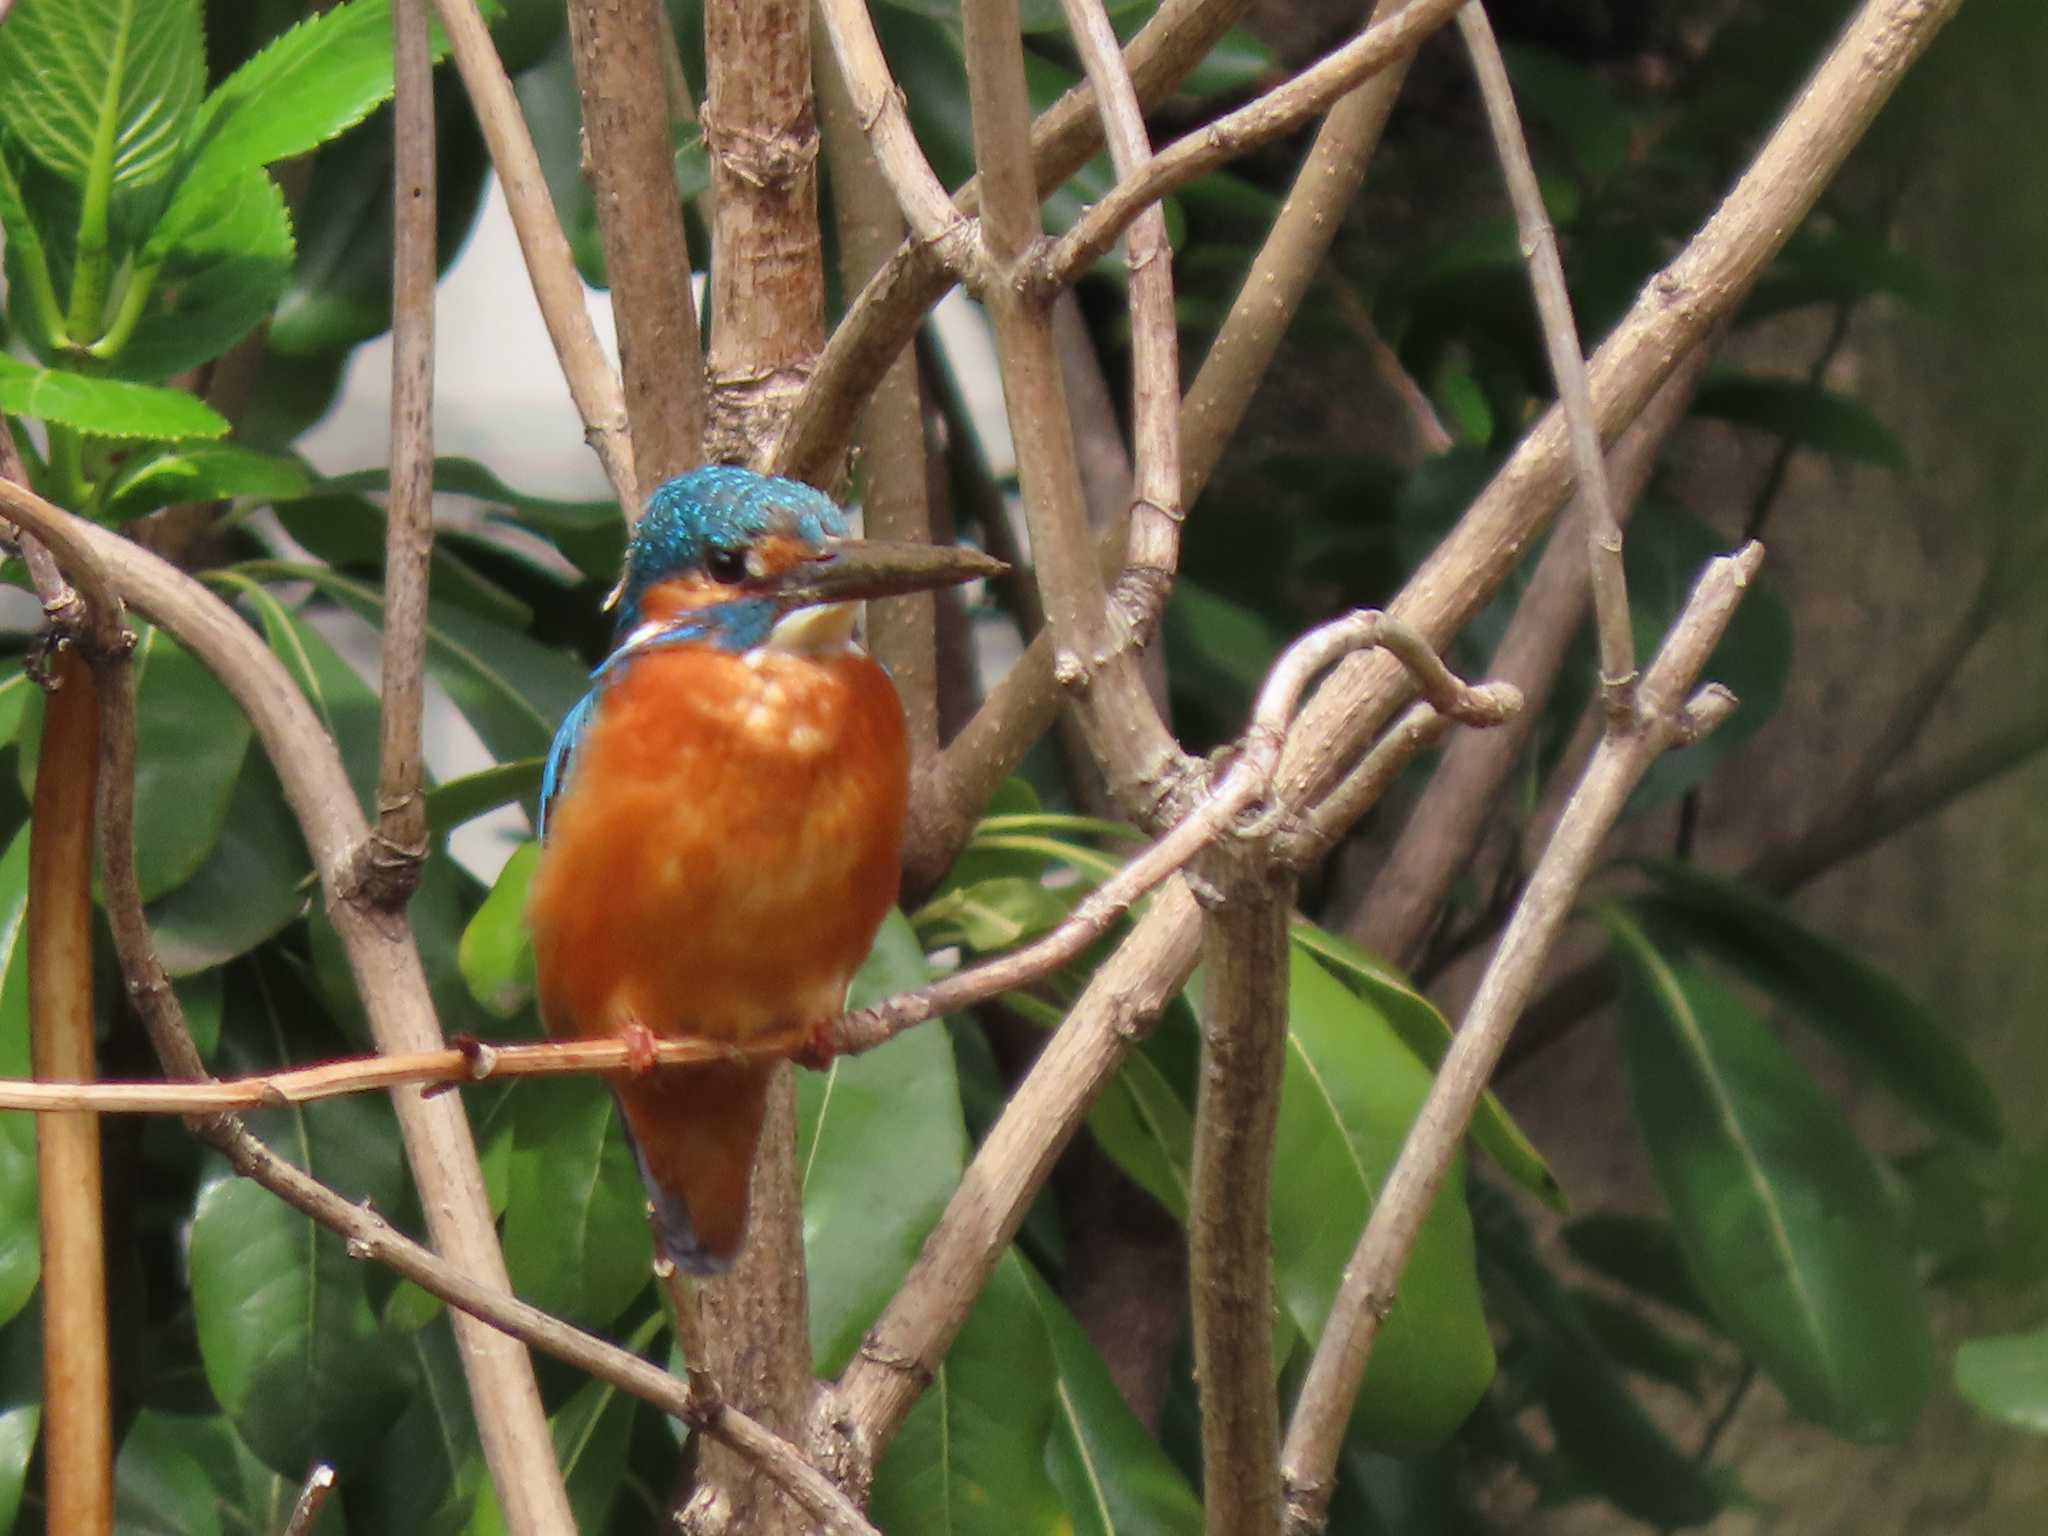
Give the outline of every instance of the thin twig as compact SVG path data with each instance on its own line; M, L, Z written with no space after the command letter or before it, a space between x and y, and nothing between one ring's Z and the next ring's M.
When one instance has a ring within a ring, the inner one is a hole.
M1462 1143L1467 1124L1609 830L1640 777L1667 747L1709 731L1734 706L1733 696L1711 685L1686 702L1694 680L1717 644L1762 559L1761 545L1709 564L1636 695L1634 714L1612 724L1534 872L1367 1222L1331 1308L1290 1422L1283 1463L1290 1531L1317 1532L1326 1517L1337 1457L1378 1329L1396 1302L1397 1285L1430 1206Z
M870 147L879 176L887 186L913 238L929 250L947 271L978 283L980 250L971 222L946 191L917 142L901 88L894 81L866 6L858 0L818 0L817 15L826 33L857 122ZM872 253L861 282L873 276L901 238Z
M870 537L930 543L934 537L922 385L917 357L912 350L899 357L882 378L861 414L858 440L863 474L863 529ZM903 218L868 139L846 82L847 67L840 56L826 48L817 73L821 131L830 172L843 286L853 292L870 278L903 238ZM889 672L905 707L914 780L924 772L940 746L938 594L922 593L870 602L867 608L868 647ZM866 25L865 9L856 5L853 24ZM820 5L821 25L836 6Z
M1506 67L1481 1L1469 0L1458 12L1458 23L1477 78L1518 228L1550 363L1568 428L1580 515L1586 540L1603 694L1610 714L1625 716L1637 671L1623 562L1623 545L1588 383L1584 355L1573 315L1558 247L1515 106Z
M1298 309L1326 265L1327 257L1361 184L1407 70L1405 55L1359 84L1330 108L1189 388L1182 409L1182 430L1186 450L1182 499L1185 506L1195 505L1242 421L1257 388L1265 378ZM1372 0L1368 24L1382 23L1397 12L1402 0Z
M945 265L919 242L909 240L895 251L849 306L766 461L775 472L814 482L829 476L843 454L860 408L882 373L910 342L926 313L953 284ZM1161 102L1248 8L1248 0L1164 0L1123 52L1142 103L1149 109ZM1102 129L1092 86L1084 81L1062 96L1032 127L1031 154L1038 187L1044 192L1066 180L1102 146ZM970 180L953 200L964 214L979 208L980 181Z
M99 1124L96 1115L76 1112L44 1117L37 1123L37 1174L41 1243L44 1484L49 1529L100 1536L111 1531L113 1454ZM76 648L65 644L50 664L51 684L37 764L31 819L25 944L28 976L28 1027L33 1069L38 1079L88 1082L95 1076L92 965L92 827L97 774L98 707L92 672Z
M534 294L591 446L597 454L627 520L638 516L642 499L621 385L602 349L585 305L582 284L512 87L474 0L433 0L507 202Z
M658 0L572 0L567 13L584 137L583 165L590 187L613 305L625 410L640 484L647 490L702 462L707 421L706 381L688 245L675 178L669 112L651 110L651 104L668 100L665 60L675 46L668 17Z
M1403 967L1412 966L1454 880L1468 863L1488 822L1487 810L1517 764L1548 701L1587 606L1589 574L1581 543L1562 535L1548 545L1487 667L1488 674L1520 688L1528 707L1496 732L1462 735L1450 744L1390 851L1382 861L1348 931L1361 945ZM1611 453L1608 471L1621 517L1632 514L1667 435L1684 416L1715 346L1709 341L1693 349L1622 434Z
M1450 18L1465 0L1413 0L1396 14L1370 28L1284 84L1157 152L1140 172L1123 177L1045 252L1040 273L1056 285L1071 281L1098 260L1145 209L1192 180L1285 135L1328 108L1368 78L1406 58Z
M329 1465L322 1463L313 1468L306 1481L283 1530L282 1536L309 1536L327 1500L337 1485L335 1470Z
M394 0L392 15L395 80L393 327L390 420L390 470L384 576L385 620L381 634L379 771L375 828L361 848L359 870L363 898L383 910L402 911L417 884L428 850L422 740L429 567L433 540L434 299L436 282L436 171L432 68L426 0Z

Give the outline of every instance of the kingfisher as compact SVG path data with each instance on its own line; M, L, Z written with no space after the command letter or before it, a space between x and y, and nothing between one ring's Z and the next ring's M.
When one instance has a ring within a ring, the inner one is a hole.
M669 480L654 491L628 545L614 645L556 734L543 772L539 824L542 849L527 903L542 1018L550 1035L569 1040L626 1039L635 1064L610 1076L645 1183L659 1252L685 1273L715 1274L728 1266L743 1243L751 1169L775 1061L759 1056L684 1066L653 1066L653 1041L683 1038L742 1045L787 1041L790 1056L813 1051L896 897L908 786L908 751L901 703L887 674L855 641L859 600L933 588L1000 572L1002 564L968 548L852 539L843 510L814 487L733 467L710 465Z

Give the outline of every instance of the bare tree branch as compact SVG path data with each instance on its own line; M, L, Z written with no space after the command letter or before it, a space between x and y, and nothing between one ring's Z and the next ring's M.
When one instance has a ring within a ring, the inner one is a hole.
M327 1500L335 1488L337 1479L334 1469L325 1462L315 1466L305 1483L283 1530L282 1536L309 1536Z
M592 194L614 313L626 414L643 492L703 461L707 414L704 360L692 287L692 266L675 179L668 101L665 61L674 46L669 20L658 0L571 0L568 19L585 142L584 167ZM625 507L629 521L642 510L637 501Z
M1763 557L1761 546L1755 544L1710 564L1644 680L1630 716L1615 718L1536 869L1434 1081L1343 1276L1294 1410L1283 1461L1289 1529L1300 1534L1320 1530L1326 1517L1339 1448L1380 1325L1395 1304L1398 1281L1438 1188L1456 1156L1472 1113L1610 828L1642 774L1667 747L1711 729L1734 705L1732 695L1711 686L1687 704L1687 693L1718 642Z
M1624 715L1637 672L1624 569L1622 535L1610 489L1583 356L1556 240L1521 127L1505 65L1482 3L1472 0L1460 8L1457 19L1477 78L1517 223L1551 367L1568 428L1580 518L1585 534L1603 691L1609 712Z
M629 522L637 515L643 499L634 463L632 441L620 384L601 348L584 303L583 288L510 82L473 0L433 0L507 202L535 296L590 443Z
M1564 659L1584 617L1588 596L1588 563L1579 540L1561 535L1548 545L1488 666L1488 674L1520 688L1528 707L1499 731L1461 736L1450 744L1391 850L1379 866L1349 932L1358 943L1404 968L1411 967L1454 880L1469 862L1486 825L1486 811L1521 755L1549 698ZM1619 437L1608 461L1619 515L1632 514L1665 439L1686 413L1698 381L1716 348L1709 341L1694 348Z
M394 231L389 493L387 500L384 585L385 619L381 632L379 769L375 827L357 855L363 900L394 912L402 911L415 888L428 851L422 737L429 567L433 541L434 298L436 283L436 172L432 64L424 0L394 0L392 15L395 78L393 207Z

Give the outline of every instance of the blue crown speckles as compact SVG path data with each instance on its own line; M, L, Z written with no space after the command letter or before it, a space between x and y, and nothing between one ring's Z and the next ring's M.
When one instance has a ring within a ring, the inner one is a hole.
M706 466L673 478L655 489L627 549L627 578L621 596L619 620L621 634L638 626L639 598L650 584L701 568L713 549L739 550L766 533L782 533L815 548L849 531L845 515L827 496L808 485L731 466Z

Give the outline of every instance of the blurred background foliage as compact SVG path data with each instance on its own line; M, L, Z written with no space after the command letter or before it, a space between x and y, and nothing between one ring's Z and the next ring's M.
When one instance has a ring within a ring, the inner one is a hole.
M1930 551L1916 612L1944 626L1987 563L2022 690L2038 691L2038 433L2048 178L2012 174L2048 137L2035 77L2048 29L2025 0L1975 0L1748 302L1628 534L1641 641L1661 635L1704 557L1747 534L1789 538L1708 669L1743 698L1733 723L1653 773L1582 930L1620 974L1619 1092L1588 1107L1542 1048L1519 1059L1508 1097L1528 1118L1628 1152L1636 1178L1564 1177L1558 1148L1491 1098L1428 1225L1354 1417L1332 1530L1351 1534L1770 1523L1784 1479L1721 1452L1730 1420L1772 1393L1812 1458L1853 1442L1895 1446L1971 1405L1973 1455L1998 1458L2048 1422L2048 1173L2028 1083L1984 1070L1985 1021L1889 974L1932 975L1916 953L1860 950L1736 871L1821 809L1845 758L1771 745L1834 732L1839 715L1799 713L1833 688L1914 676L1922 648L1853 625L1829 585L1846 547L1883 538ZM391 230L388 11L379 1L157 0L136 87L117 102L70 102L49 57L114 46L99 9L20 0L0 37L0 200L8 279L0 395L41 492L199 569L283 657L339 741L359 795L374 785L376 695L355 662L381 620L382 476L322 477L293 445L331 406L350 352L388 327ZM1311 623L1393 593L1549 400L1518 248L1463 61L1441 42L1420 58L1367 186L1233 453L1190 522L1162 644L1176 727L1197 748L1230 738L1277 649ZM369 1268L160 1119L106 1123L124 1531L270 1532L316 1456L341 1470L332 1530L498 1530L441 1305ZM1201 1481L1180 1272L1197 1034L1184 999L1111 1085L878 1474L873 1512L885 1531L1196 1531ZM1710 211L1843 19L1843 0L1501 1L1493 6L1589 344ZM443 462L428 668L490 761L433 789L437 853L410 911L446 1032L537 1034L520 912L531 846L458 862L446 835L533 792L549 735L602 648L623 531L614 506L529 495L482 462ZM1283 1394L1293 1385L1487 940L1519 890L1520 854L1589 701L1589 648L1553 699L1475 864L1411 979L1342 937L1424 764L1302 893L1273 1217ZM238 1073L370 1048L278 781L224 692L169 637L142 631L138 861L158 941L215 1069ZM902 1276L1011 1085L1108 945L1033 990L799 1079L812 1345L820 1372L836 1372ZM629 1150L597 1084L547 1080L465 1094L519 1293L639 1350L668 1349ZM1050 744L1001 795L952 873L886 929L854 997L871 1000L1043 932L1131 849ZM38 1527L36 1226L31 1123L0 1114L0 1531ZM687 1454L650 1409L540 1362L582 1530L653 1530ZM1196 358L1231 302L1306 139L1293 139L1174 195L1183 346ZM502 0L493 23L586 279L604 283L559 3ZM418 1218L387 1103L368 1095L251 1117L279 1152L405 1224ZM20 923L41 694L19 670L0 689L0 1071L27 1075ZM1355 25L1355 7L1270 0L1155 115L1159 134L1199 125ZM972 168L955 4L893 0L876 17L924 146L949 184ZM949 351L926 348L926 383L967 533L1008 540L1001 447L980 435ZM441 257L453 259L484 201L487 161L460 90L439 80ZM1120 410L1126 357L1118 271L1105 264L1078 296ZM1054 3L1024 5L1040 105L1079 75ZM102 1069L153 1074L106 955ZM1790 819L1751 812L1774 778L1758 742L1811 778ZM1453 661L1480 673L1518 593L1512 588L1461 637ZM1062 225L1110 178L1098 160L1048 202ZM674 0L684 70L702 93L700 18ZM993 595L975 622L988 654L1024 620ZM686 197L705 185L702 141L680 136L675 171ZM115 115L109 159L76 124ZM1111 6L1127 33L1151 5Z

